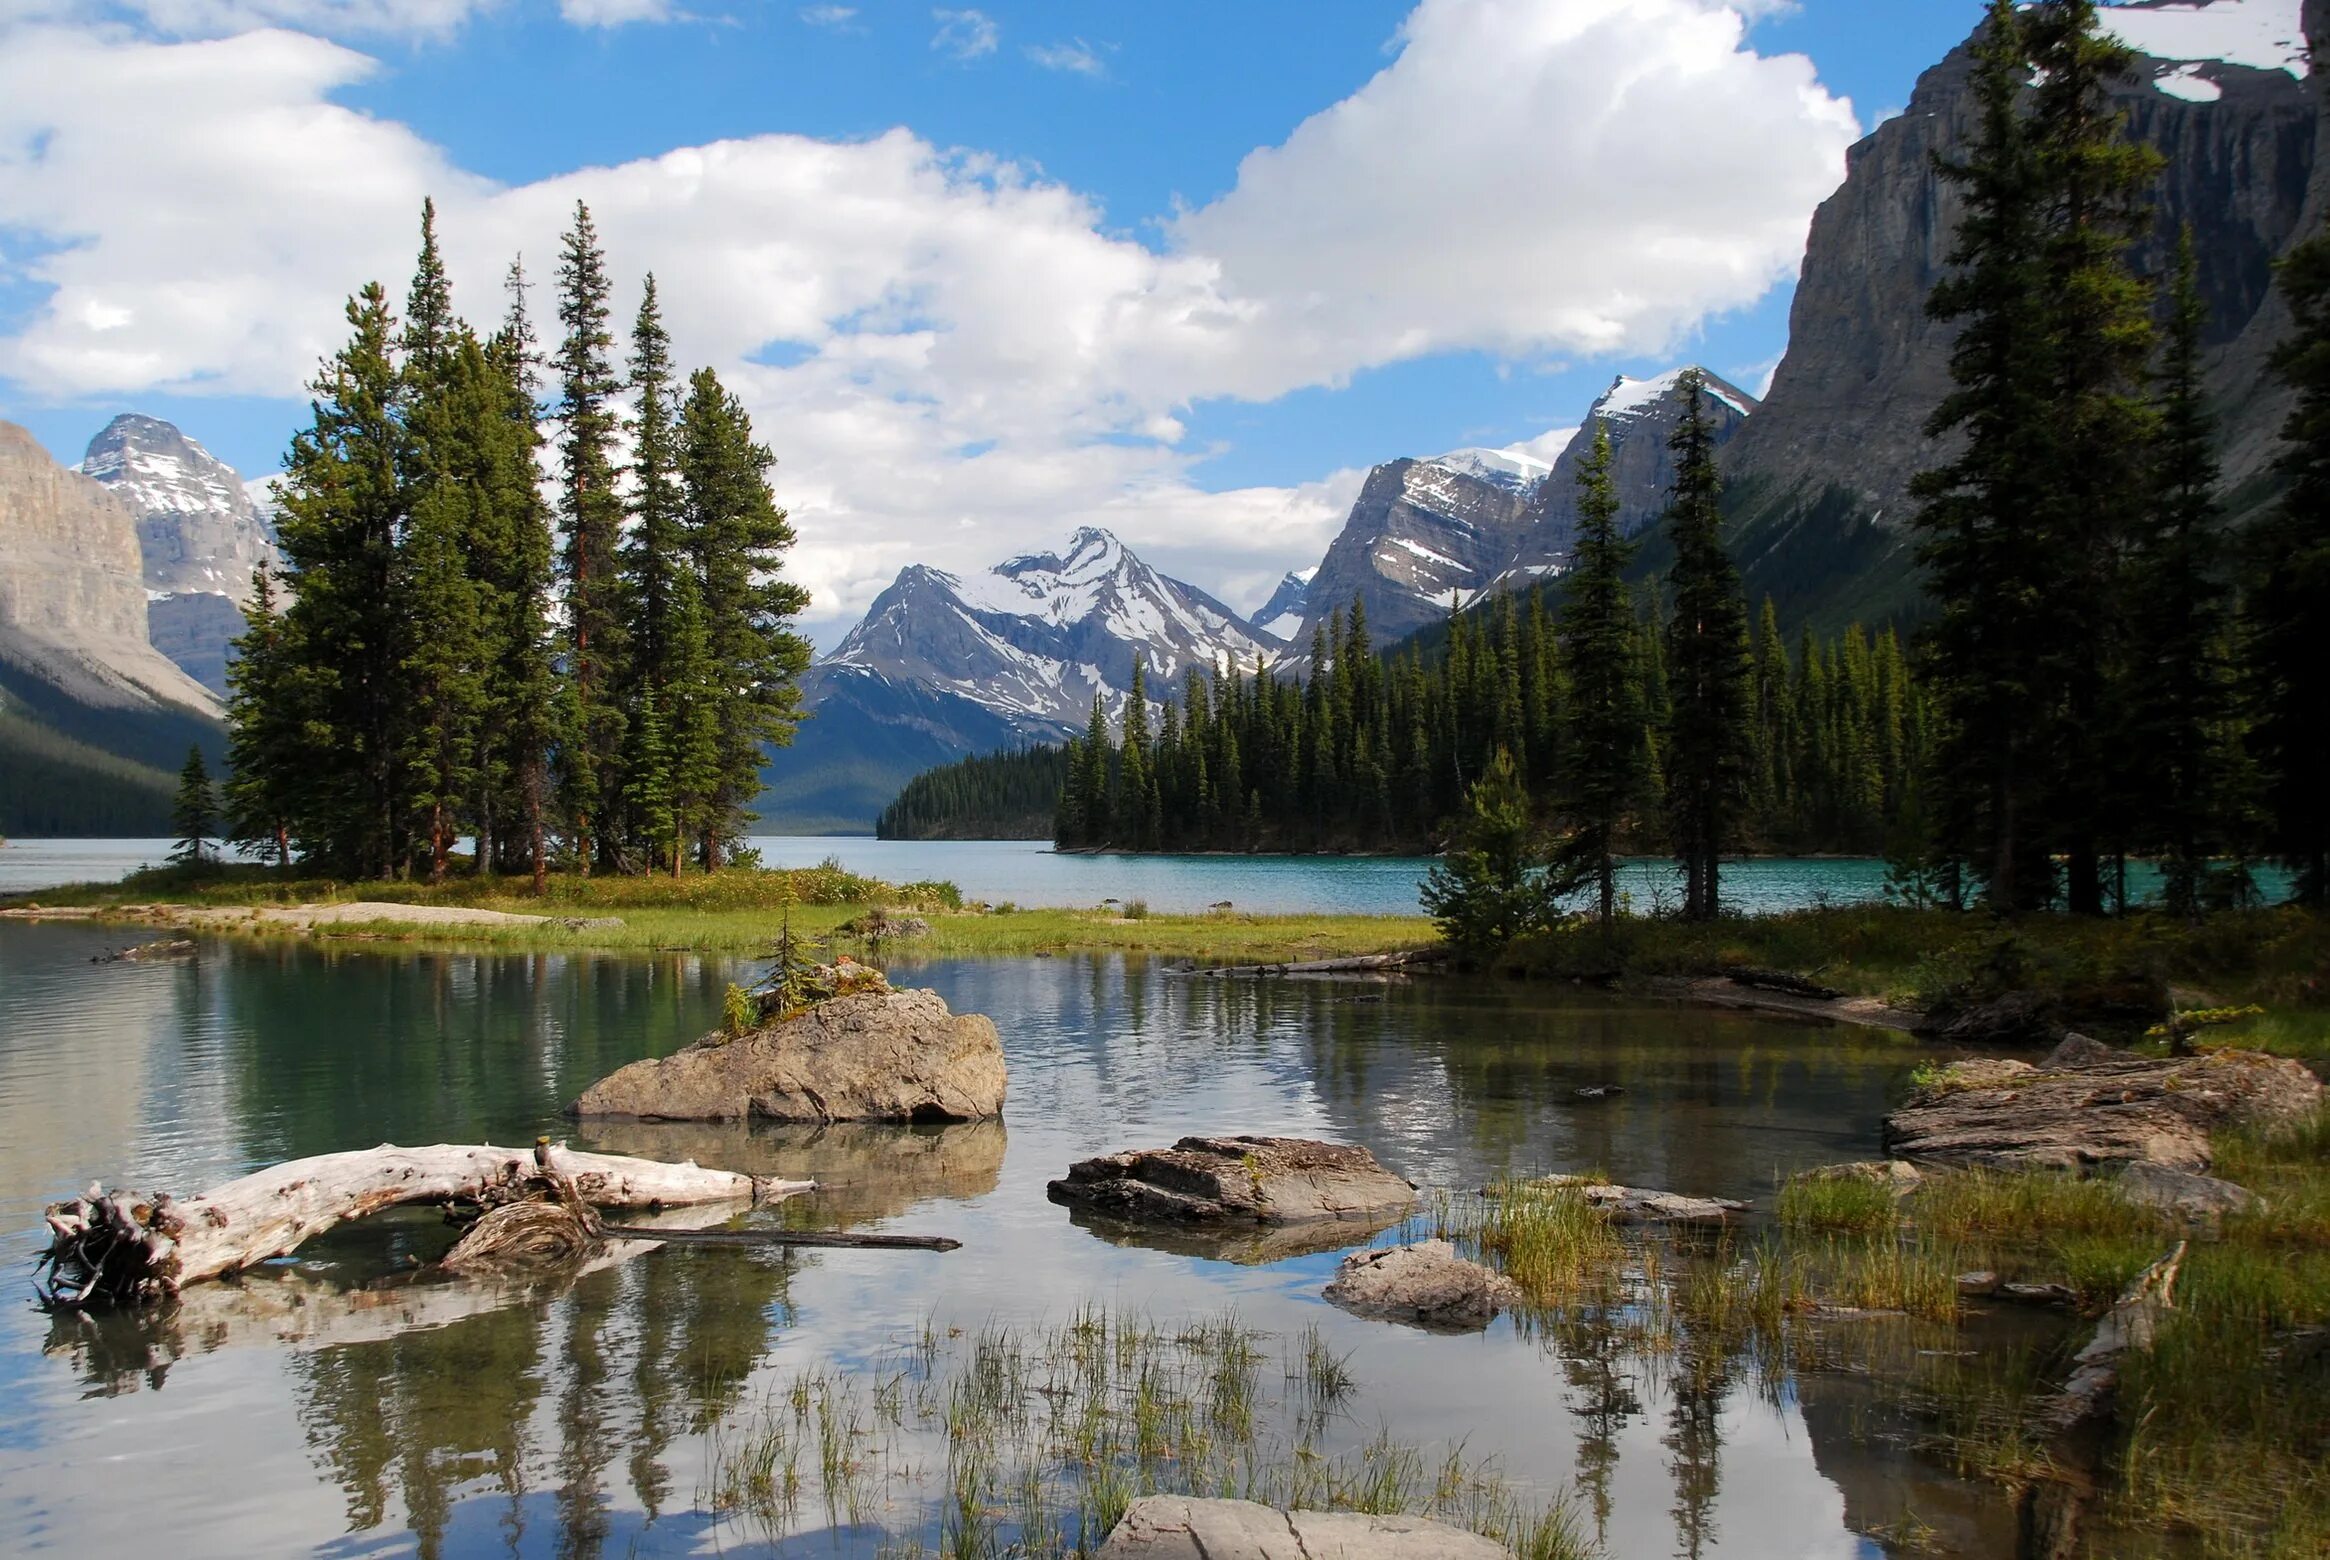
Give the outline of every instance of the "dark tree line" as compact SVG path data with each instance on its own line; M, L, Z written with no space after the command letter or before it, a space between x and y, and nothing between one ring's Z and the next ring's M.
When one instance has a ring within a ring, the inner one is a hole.
M1058 745L1038 745L964 760L917 775L880 814L875 833L882 839L1049 839L1070 767L1067 751Z
M476 869L543 877L554 859L579 871L718 868L758 789L762 746L789 741L808 646L790 627L808 597L778 571L794 536L766 481L774 457L755 441L747 413L708 368L677 383L652 276L644 286L622 371L614 363L607 271L587 209L578 205L559 268L554 398L545 409L522 270L510 267L503 320L485 335L456 315L429 205L423 209L420 255L401 321L376 282L348 302L349 338L313 383L312 425L295 436L279 486L283 572L260 579L230 680L229 826L234 838L344 877L445 876L458 840L474 839ZM552 497L544 492L542 450L554 442Z
M2100 32L2094 0L1994 1L1977 44L1978 133L1966 157L1940 166L1966 200L1947 278L1928 311L1957 325L1952 392L1928 425L1957 454L1917 479L1919 552L1936 615L1923 645L1938 734L1923 816L1928 873L1945 897L2021 911L2057 903L2088 914L2125 900L2125 864L2132 855L2160 860L2168 906L2184 913L2240 890L2247 874L2217 861L2276 855L2295 866L2299 896L2319 904L2330 889L2330 808L2322 782L2330 693L2317 616L2330 591L2330 483L2330 239L2302 244L2282 272L2298 328L2276 363L2302 397L2285 431L2286 498L2241 548L2224 523L2198 356L2205 319L2189 235L2166 278L2139 277L2131 257L2160 158L2128 139L2107 90L2132 71L2133 53Z

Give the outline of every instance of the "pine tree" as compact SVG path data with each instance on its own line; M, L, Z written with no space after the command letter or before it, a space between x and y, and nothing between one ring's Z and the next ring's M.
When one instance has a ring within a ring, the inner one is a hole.
M1496 749L1479 781L1471 788L1443 859L1432 866L1421 889L1421 903L1450 944L1473 958L1485 958L1516 938L1547 930L1559 921L1561 901L1585 881L1592 868L1574 862L1567 871L1551 871L1538 844L1527 791L1510 752Z
M2034 512L2051 574L2044 684L2060 705L2050 713L2050 831L2066 858L2066 897L2074 913L2101 913L2101 859L2108 844L2123 843L2145 760L2114 741L2108 711L2128 654L2120 567L2132 519L2145 511L2155 419L2143 385L2152 349L2151 289L2131 268L2131 245L2151 224L2148 199L2164 162L2159 151L2131 140L2110 88L2131 78L2137 54L2101 28L2096 0L2041 0L2025 18L2033 81L2028 134L2044 217L2039 255L2039 298L2051 372L2042 431L2048 447Z
M1966 159L1939 164L1940 175L1961 190L1965 207L1949 259L1953 271L1932 290L1927 313L1959 327L1950 362L1954 387L1926 424L1929 437L1962 439L1959 457L1916 478L1918 554L1935 612L1923 645L1943 733L1927 798L1943 854L1978 863L1994 905L2014 911L2043 904L2052 894L2043 808L2050 710L2043 683L2055 612L2035 498L2045 484L2047 404L2054 377L2043 308L2038 172L2018 100L2030 76L2021 16L2012 0L1993 0L1974 47L1975 134Z
M495 829L496 843L510 843L501 866L512 869L523 858L537 895L546 887L552 750L561 732L573 729L571 687L557 672L549 606L555 563L550 511L541 494L537 461L542 439L537 418L536 343L527 313L523 265L513 260L507 275L508 306L503 325L487 348L501 404L501 442L494 449L490 484L501 534L483 562L482 577L489 581L492 706L488 718L489 755L483 767L517 819L517 829Z
M2282 430L2284 447L2276 467L2288 484L2279 504L2259 523L2252 539L2253 569L2244 612L2244 659L2253 748L2262 787L2267 849L2293 870L2295 898L2317 907L2330 903L2330 727L2330 655L2323 654L2322 605L2330 599L2330 229L2295 246L2281 263L2279 281L2295 326L2273 357L2275 372L2296 392L2296 402Z
M619 762L629 729L622 703L626 618L617 564L624 507L616 488L617 379L610 361L609 282L589 210L578 201L573 226L563 243L558 314L564 335L555 361L559 379L559 513L566 616L563 652L573 689L572 729L561 736L562 782L579 869L588 873L598 857L613 862L612 844L593 832L606 814L619 811L623 788Z
M374 282L347 304L351 339L324 367L313 387L312 426L295 435L278 488L281 504L278 528L292 600L284 631L311 675L312 697L302 701L300 813L290 827L319 865L341 877L384 877L402 863L405 826L399 783L397 738L403 691L394 579L397 544L406 526L406 433L399 411L402 389L390 352L396 329L383 289Z
M216 832L216 800L204 757L198 745L190 746L173 805L172 822L177 841L168 859L181 866L203 866L212 859L209 837Z
M726 842L740 831L759 789L764 747L788 745L800 717L798 679L809 663L809 644L792 627L809 602L808 592L782 575L783 557L795 539L785 513L775 502L766 477L775 457L754 439L750 417L709 368L692 374L680 422L679 445L683 532L698 583L708 669L700 681L710 698L690 730L708 747L700 829L702 862L709 871L720 867Z
M226 832L235 843L272 853L278 868L288 873L291 862L292 820L301 813L299 794L304 781L300 668L277 605L272 578L264 565L254 570L252 596L245 610L245 631L234 642L235 656L227 668L228 776L223 788Z
M2227 804L2221 736L2231 707L2230 673L2222 654L2228 623L2228 591L2219 569L2226 542L2215 491L2219 475L2200 359L2206 309L2200 294L2192 233L2184 230L2170 284L2167 340L2159 377L2159 425L2150 502L2142 516L2130 573L2130 641L2139 648L2122 694L2123 717L2115 734L2119 750L2145 755L2146 782L2126 798L2140 831L2137 842L2157 855L2163 874L2163 899L2173 914L2192 915L2200 909L2206 865L2223 841L2219 830Z
M1636 625L1623 575L1632 549L1617 533L1618 504L1611 480L1611 449L1607 425L1597 421L1579 471L1579 519L1561 622L1562 657L1571 680L1559 800L1573 830L1561 853L1561 872L1596 883L1598 916L1606 935L1615 919L1615 860L1620 832L1635 797L1641 771L1645 729L1634 652Z
M1736 843L1739 815L1747 792L1749 671L1746 610L1737 572L1721 543L1720 485L1702 378L1695 368L1682 375L1683 414L1668 442L1676 460L1676 478L1666 522L1676 557L1670 577L1674 611L1668 627L1667 677L1670 701L1664 762L1670 838L1686 879L1684 916L1707 920L1719 914L1720 854Z

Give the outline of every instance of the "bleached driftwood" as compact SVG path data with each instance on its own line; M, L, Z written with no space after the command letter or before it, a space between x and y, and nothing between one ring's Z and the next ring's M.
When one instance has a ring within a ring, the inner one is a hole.
M283 1254L346 1221L405 1204L466 1204L491 1210L544 1197L590 1208L650 1208L772 1200L813 1189L814 1183L771 1180L697 1166L583 1153L542 1141L529 1151L485 1145L394 1146L317 1156L271 1167L180 1203L169 1195L92 1189L74 1201L51 1205L45 1216L52 1242L39 1261L46 1270L45 1298L62 1306L149 1301Z
M2173 1250L2147 1267L2132 1280L2099 1323L2094 1336L2075 1358L2073 1373L2048 1407L2047 1418L2058 1429L2068 1429L2098 1412L2117 1383L2121 1358L2131 1351L2144 1352L2151 1349L2164 1313L2173 1308L2173 1290L2187 1247L2181 1240Z

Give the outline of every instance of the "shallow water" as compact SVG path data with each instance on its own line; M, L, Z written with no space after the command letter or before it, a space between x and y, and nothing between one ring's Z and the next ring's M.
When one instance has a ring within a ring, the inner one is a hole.
M572 1132L557 1107L614 1064L673 1048L711 1024L732 967L719 960L379 955L210 943L185 962L91 966L108 933L84 926L0 926L0 1243L20 1261L45 1203L96 1179L189 1190L284 1157L391 1141L522 1141L547 1130L593 1146L821 1178L831 1190L785 1208L788 1221L954 1235L954 1254L661 1249L545 1292L466 1300L410 1289L358 1310L337 1287L443 1248L445 1232L417 1215L337 1237L281 1275L195 1291L174 1315L53 1322L24 1304L0 1315L0 1554L133 1554L221 1555L874 1555L885 1532L937 1542L937 1489L902 1487L855 1515L808 1505L775 1529L709 1513L722 1436L799 1370L892 1358L918 1331L1056 1320L1095 1302L1172 1323L1228 1310L1277 1341L1316 1327L1358 1378L1351 1408L1325 1434L1330 1451L1389 1434L1436 1463L1458 1444L1538 1501L1569 1491L1614 1556L1876 1556L1874 1532L1911 1510L1959 1555L2005 1552L2004 1507L1907 1456L1851 1374L1764 1374L1749 1360L1641 1357L1592 1326L1443 1337L1343 1315L1318 1299L1333 1252L1240 1264L1081 1229L1042 1189L1076 1158L1198 1131L1295 1133L1361 1142L1426 1188L1468 1189L1505 1172L1601 1168L1620 1180L1717 1195L1764 1197L1788 1170L1870 1153L1884 1104L1919 1053L1857 1033L1508 984L1197 983L1114 957L938 962L907 973L1000 1025L1012 1075L1007 1122L949 1129L758 1132L647 1126ZM1589 1104L1573 1091L1598 1083L1626 1092Z

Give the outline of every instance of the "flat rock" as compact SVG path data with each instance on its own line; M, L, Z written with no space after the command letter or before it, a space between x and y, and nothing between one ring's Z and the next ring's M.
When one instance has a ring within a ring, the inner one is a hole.
M1298 1139L1245 1136L1215 1138L1191 1136L1168 1148L1130 1151L1080 1162L1046 1188L1051 1200L1128 1221L1182 1224L1297 1224L1322 1220L1364 1220L1395 1216L1415 1205L1414 1185L1384 1168L1365 1148Z
M1099 1560L1510 1560L1509 1551L1490 1540L1428 1519L1355 1513L1285 1512L1252 1502L1159 1495L1133 1501L1099 1552Z
M2210 1133L2227 1127L2280 1125L2311 1113L2322 1102L2323 1086L2302 1063L2252 1052L2226 1051L2197 1057L2155 1058L2127 1055L2058 1069L1999 1058L1955 1063L1885 1120L1884 1139L1889 1151L1911 1161L2004 1169L2051 1169L2075 1173L2141 1162L2198 1172L2210 1166Z
M2149 1162L2138 1162L2127 1165L2112 1183L2123 1199L2160 1212L2197 1228L2214 1228L2226 1215L2244 1211L2259 1203L2257 1197L2245 1188L2225 1180Z
M1521 1183L1527 1187L1549 1190L1574 1190L1589 1204L1604 1210L1619 1223L1721 1224L1750 1207L1748 1202L1720 1198L1698 1197L1666 1191L1629 1187L1575 1175L1555 1175ZM1495 1188L1484 1188L1484 1195L1494 1194Z
M1899 1197L1916 1190L1924 1180L1923 1173L1905 1159L1854 1162L1818 1167L1802 1173L1804 1179L1818 1181L1862 1180L1886 1187Z
M593 1084L570 1108L572 1114L674 1120L879 1121L941 1122L989 1119L1001 1115L1006 1091L1005 1065L995 1025L981 1015L954 1015L936 992L883 990L843 996L809 1007L732 1038L717 1033L665 1058L636 1061Z
M1403 1246L1365 1250L1346 1257L1324 1292L1324 1299L1356 1314L1408 1322L1433 1330L1478 1331L1519 1297L1517 1288L1501 1273L1458 1256L1450 1242L1435 1240Z

